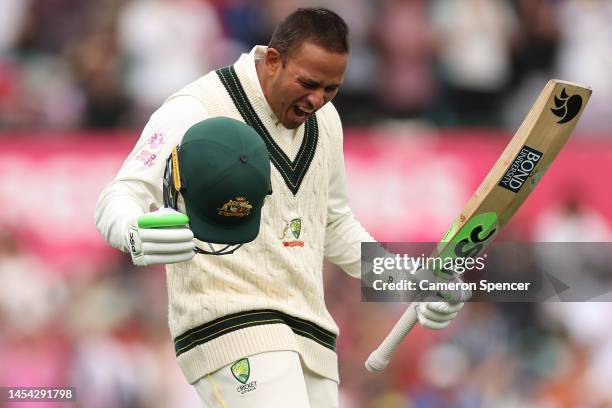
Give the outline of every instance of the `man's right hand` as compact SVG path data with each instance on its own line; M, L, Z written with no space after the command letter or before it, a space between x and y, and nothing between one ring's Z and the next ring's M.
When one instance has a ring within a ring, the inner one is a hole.
M188 220L187 216L173 209L163 208L156 211L144 214L130 223L125 239L134 264L138 266L143 266L157 264L169 264L187 261L193 258L195 245L193 232L187 226Z
M430 293L423 291L424 300L419 302L416 308L418 320L423 327L437 330L447 327L457 315L459 311L472 296L471 290L467 289L461 289L462 278L456 273L448 274L444 277L429 270L425 269L420 269L413 275L416 282L425 281L432 283L444 281L455 283L459 289Z

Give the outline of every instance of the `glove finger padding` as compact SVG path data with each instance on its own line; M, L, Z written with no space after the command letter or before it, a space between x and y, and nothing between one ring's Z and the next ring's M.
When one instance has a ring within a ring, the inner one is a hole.
M142 242L142 252L147 255L152 254L171 254L182 253L186 252L191 251L195 248L195 242L192 240L185 242Z
M428 309L436 312L443 313L456 313L464 307L465 303L456 303L456 304L445 302L438 301L428 302Z
M423 316L430 320L438 322L444 322L452 320L457 315L459 310L463 307L464 303L456 304L450 304L446 302L437 301L433 302L422 302L420 305L420 311Z
M439 322L433 321L428 319L424 317L420 314L418 314L418 319L421 326L430 329L437 330L445 328L449 325L451 321Z
M189 228L181 227L179 228L161 228L139 229L139 236L142 242L153 242L157 243L166 242L185 242L192 241L194 237L193 232Z
M447 327L464 305L463 301L468 301L471 296L471 290L458 289L427 296L425 301L420 302L417 306L417 316L420 324L424 327L436 330ZM458 277L451 278L453 282L461 282Z
M447 313L439 310L452 310L447 308L440 308L436 311L431 309L432 305L437 303L448 304L445 302L421 302L417 307L417 315L419 322L423 327L436 330L447 327L450 323L457 315L458 311ZM452 307L457 305L448 305Z
M137 264L144 266L148 265L161 264L170 264L188 261L192 259L195 255L195 251L191 250L186 252L170 254L157 254L145 255L141 257L139 261L143 263Z

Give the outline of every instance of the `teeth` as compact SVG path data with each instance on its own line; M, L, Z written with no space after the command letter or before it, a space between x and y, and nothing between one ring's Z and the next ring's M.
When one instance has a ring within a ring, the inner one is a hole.
M310 109L303 107L302 107L298 105L298 108L302 111L308 114L309 113L313 112L314 109Z

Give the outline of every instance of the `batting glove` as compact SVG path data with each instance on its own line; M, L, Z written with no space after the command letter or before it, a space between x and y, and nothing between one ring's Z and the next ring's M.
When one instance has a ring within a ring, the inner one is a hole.
M472 294L471 290L467 289L455 289L442 292L424 292L425 300L418 303L416 307L417 317L421 326L431 329L438 330L447 327L463 307L465 302L471 298ZM431 282L445 282L462 283L461 278L456 274L442 278L429 270L423 269L416 272L415 276L417 280L425 279Z
M447 327L450 323L457 315L460 309L464 306L463 302L454 304L444 301L441 298L437 301L421 302L416 306L417 316L420 324L424 327L437 330Z
M193 258L195 254L194 250L195 246L194 235L187 225L189 219L186 215L169 208L163 208L156 211L144 214L130 223L126 236L126 246L129 250L134 265L139 266L158 264L169 264L187 261Z

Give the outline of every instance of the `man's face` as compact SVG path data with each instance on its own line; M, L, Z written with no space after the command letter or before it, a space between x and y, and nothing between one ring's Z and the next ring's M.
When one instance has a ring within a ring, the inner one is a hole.
M287 129L294 129L298 127L317 110L334 98L343 80L349 54L342 54L329 51L320 46L310 42L304 42L299 49L285 57L284 66L281 56L276 49L271 48L267 51L263 71L262 86L267 100L276 116Z

